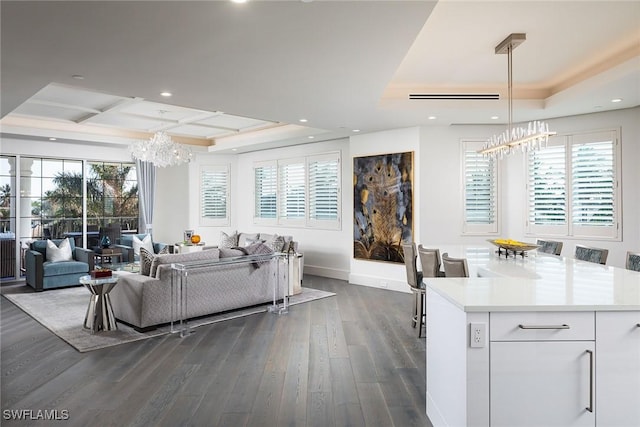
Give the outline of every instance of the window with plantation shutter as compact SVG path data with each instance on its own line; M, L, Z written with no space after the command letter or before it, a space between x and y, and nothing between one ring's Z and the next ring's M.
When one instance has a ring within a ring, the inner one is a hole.
M255 196L254 217L257 220L277 220L277 164L274 162L257 164L254 168L255 185L254 192Z
M305 184L305 164L304 159L298 159L278 163L279 171L279 193L280 197L279 204L279 222L282 223L290 221L304 222L305 218L305 213L306 199L305 195L306 191Z
M619 180L619 144L616 130L567 135L553 139L547 147L528 154L528 217L527 230L528 234L591 238L619 239Z
M308 173L308 180L309 208L308 220L310 226L317 226L331 228L339 227L340 213L340 165L338 153L331 153L323 155L307 157Z
M492 234L498 232L498 173L496 160L481 155L476 151L482 148L484 141L463 141L462 145L463 183L463 203L464 207L463 234Z
M334 152L289 159L256 163L254 167L255 187L255 209L254 222L261 224L330 229L340 229L340 192L341 184L340 161L340 152Z
M218 226L229 225L229 166L224 166L202 166L200 170L200 225Z

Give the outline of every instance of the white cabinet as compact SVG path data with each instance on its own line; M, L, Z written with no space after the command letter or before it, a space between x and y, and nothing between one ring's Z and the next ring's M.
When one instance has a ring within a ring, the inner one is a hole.
M490 412L491 426L517 427L522 426L595 426L594 374L595 370L594 312L521 312L517 313L490 313Z
M490 385L491 397L490 410L491 426L503 426L508 427L529 426L533 427L546 426L595 426L595 415L586 408L593 409L593 381L594 343L590 341L558 341L554 342L491 342Z
M598 426L617 427L636 427L640 425L640 312L597 312L596 317L596 348L598 356L596 375L597 389L596 393L597 403L596 422Z

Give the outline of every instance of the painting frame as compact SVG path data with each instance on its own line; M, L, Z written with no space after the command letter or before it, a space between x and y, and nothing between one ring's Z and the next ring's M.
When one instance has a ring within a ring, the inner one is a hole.
M353 234L354 238L353 257L358 260L404 263L402 244L413 242L413 233L414 151L401 152L353 157L354 205Z

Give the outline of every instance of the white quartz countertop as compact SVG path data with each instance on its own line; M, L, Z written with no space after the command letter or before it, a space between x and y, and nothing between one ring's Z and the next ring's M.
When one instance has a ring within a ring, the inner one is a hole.
M424 284L466 312L505 311L631 311L640 310L640 273L629 270L580 261L569 258L529 252L525 258L520 257L498 258L493 247L441 246L431 245L427 247L440 247L441 253L448 252L451 257L466 257L469 265L470 278L424 278Z

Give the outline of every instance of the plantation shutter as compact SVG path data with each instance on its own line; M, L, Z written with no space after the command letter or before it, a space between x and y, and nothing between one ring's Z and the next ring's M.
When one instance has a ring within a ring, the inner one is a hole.
M478 141L463 141L463 147L464 215L464 233L498 233L497 222L498 202L497 197L498 191L497 168L496 159L487 158L476 151L481 148L482 143Z
M305 195L306 191L305 186L305 165L304 160L291 160L279 163L280 174L279 179L280 208L279 213L279 218L280 222L285 222L289 220L305 220Z
M229 193L229 168L226 166L202 166L200 173L200 221L202 225L227 225L229 217L228 205Z
M529 223L533 225L565 225L567 220L566 197L566 152L564 143L557 145L550 143L547 147L530 153L528 157L528 176Z
M339 221L339 187L340 183L339 176L339 161L337 153L319 156L313 156L308 158L308 177L309 199L309 220L311 226L316 221Z
M275 163L257 165L254 169L255 185L254 192L255 196L254 217L257 219L277 219L277 168Z
M615 150L616 136L610 132L599 132L587 134L572 137L571 156L572 167L571 172L571 186L572 190L571 207L571 217L574 234L604 237L611 237L617 234L614 229L617 225L616 205L616 192L617 182L615 168Z

